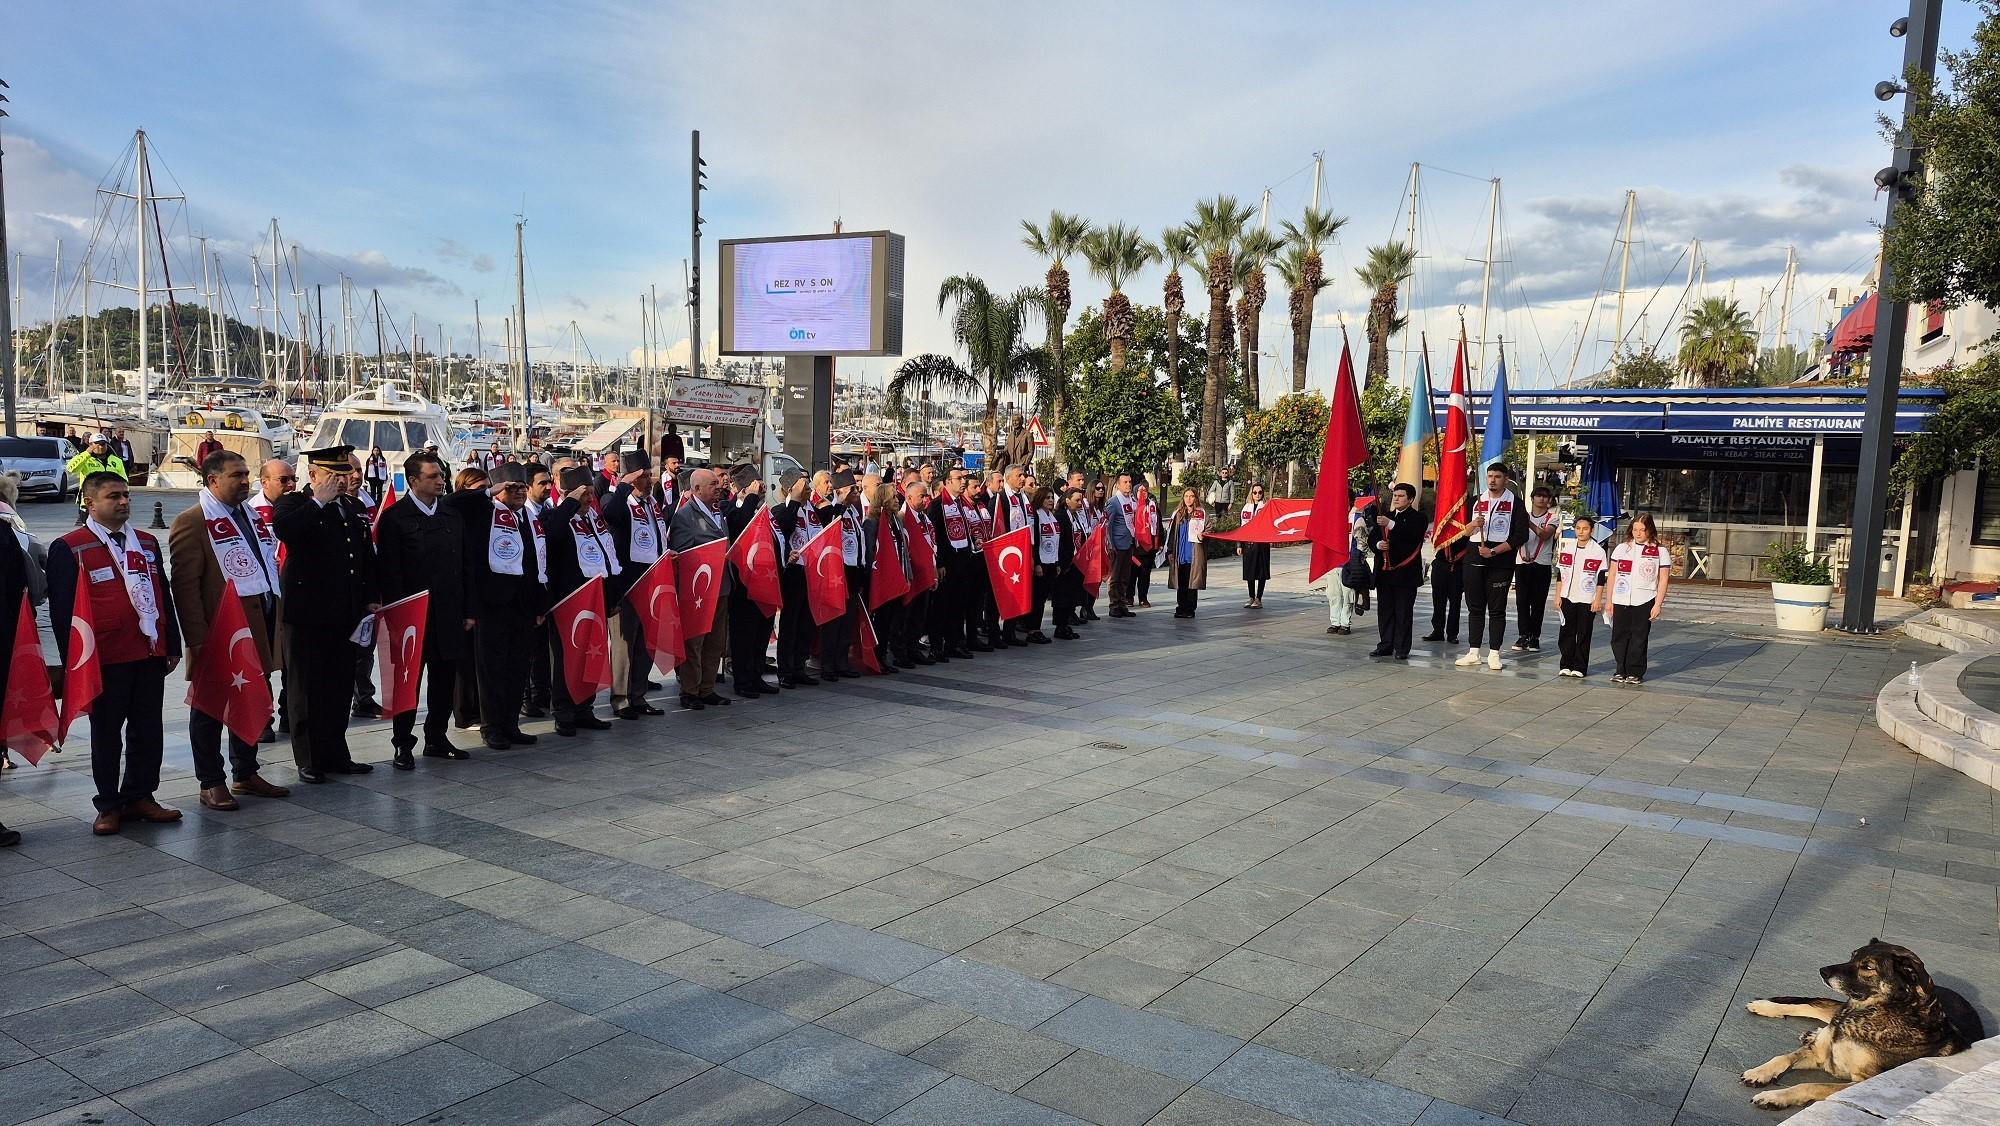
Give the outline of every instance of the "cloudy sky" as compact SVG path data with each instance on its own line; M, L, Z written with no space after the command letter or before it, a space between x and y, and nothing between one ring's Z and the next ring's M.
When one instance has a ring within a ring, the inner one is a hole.
M710 172L708 238L887 227L908 237L908 352L951 349L930 297L941 277L971 271L999 288L1039 281L1043 267L1020 243L1020 221L1059 208L1157 233L1219 191L1256 203L1269 188L1272 227L1309 202L1313 152L1326 153L1321 205L1350 220L1327 259L1335 284L1321 299L1311 362L1315 384L1330 378L1343 314L1358 344L1366 295L1352 277L1368 246L1404 234L1410 163L1422 162L1414 320L1440 356L1463 303L1476 336L1490 177L1503 182L1489 335L1506 339L1517 382L1546 383L1600 367L1612 333L1613 242L1626 189L1638 192L1627 339L1661 337L1684 293L1687 241L1702 239L1709 296L1733 296L1776 333L1776 301L1758 305L1794 245L1801 262L1789 319L1796 338L1826 322L1828 287L1856 285L1870 269L1880 208L1870 177L1887 160L1870 87L1899 68L1902 44L1885 33L1901 5L1873 0L1614 2L1039 3L980 6L929 2L688 4L608 0L295 0L280 4L206 0L165 18L157 3L13 0L1 73L12 86L6 146L7 230L23 257L24 321L48 318L56 238L63 239L65 286L118 164L135 128L148 130L162 188L187 197L172 234L207 235L247 320L250 253L268 245L271 218L300 249L303 287L326 284L330 316L339 273L379 292L401 334L415 317L429 349L441 330L469 352L477 298L491 355L512 296L512 218L527 216L531 346L566 357L572 320L595 357L623 360L639 342L639 294L657 284L669 339L687 354L680 279L688 247L688 130L701 128ZM1273 276L1265 348L1288 353L1284 294ZM1967 41L1977 9L1947 0L1946 46ZM129 248L100 250L102 274L129 265ZM1157 269L1127 287L1157 302ZM1079 276L1077 301L1102 300L1103 286ZM879 379L894 361L843 361ZM176 270L199 270L198 255L175 245Z

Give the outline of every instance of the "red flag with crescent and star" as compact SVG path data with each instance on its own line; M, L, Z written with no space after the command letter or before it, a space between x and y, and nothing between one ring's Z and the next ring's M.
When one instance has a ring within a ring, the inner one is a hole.
M728 561L736 570L743 593L756 603L763 614L768 617L778 613L783 601L777 552L773 534L769 509L760 506L743 532L729 549Z
M381 518L398 499L393 477L385 483L382 497L371 515L371 540L379 540L379 523Z
M1470 437L1470 426L1466 379L1466 338L1462 331L1456 355L1443 435L1440 445L1440 465L1437 480L1432 536L1433 543L1441 547L1460 534L1468 524L1467 503L1469 499L1467 489L1468 471L1467 454Z
M572 701L589 701L600 690L609 686L611 679L602 577L593 577L554 605L549 613L549 621L561 643L563 662L562 673Z
M849 656L850 664L872 675L882 675L884 671L877 655L878 636L874 628L871 614L864 613L859 616L859 625L850 644Z
M938 585L934 543L926 534L928 521L916 515L912 509L905 507L902 512L902 520L908 543L914 579L903 601L908 602Z
M872 610L894 600L900 600L911 588L910 580L904 575L894 538L894 531L889 521L877 518L878 531L875 558L871 570L868 595L868 607Z
M41 652L33 608L24 592L19 605L4 706L0 706L0 738L7 748L21 754L32 764L37 764L56 741L58 716Z
M1093 599L1099 596L1104 576L1104 549L1107 524L1098 524L1090 533L1076 552L1076 562L1081 582Z
M272 699L260 658L233 580L226 583L215 613L210 622L208 639L201 647L185 701L193 709L220 720L236 739L255 745L272 714Z
M815 624L822 626L840 617L845 613L848 594L843 552L842 523L836 520L811 539L800 555L806 569L808 601Z
M98 653L92 599L81 596L74 601L69 631L67 663L64 671L61 709L55 742L62 743L77 718L90 712L92 704L101 693L103 685L101 663Z
M669 552L644 572L628 593L626 603L638 614L655 666L663 673L671 673L683 658L685 647L680 618L673 553Z
M429 591L422 591L384 606L377 614L376 644L382 693L381 707L384 719L415 710L418 705L419 686L424 657Z
M726 538L718 538L674 555L674 565L683 638L694 638L706 635L714 629L717 607L720 599L727 544Z
M984 553L999 618L1003 620L1024 616L1032 610L1032 587L1028 556L1031 549L1031 525L1024 525L988 541Z

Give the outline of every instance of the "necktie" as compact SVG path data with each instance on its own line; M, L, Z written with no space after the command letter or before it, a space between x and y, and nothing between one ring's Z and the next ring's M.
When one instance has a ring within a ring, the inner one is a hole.
M121 556L125 553L126 541L126 533L122 530L111 531L109 535L115 547Z

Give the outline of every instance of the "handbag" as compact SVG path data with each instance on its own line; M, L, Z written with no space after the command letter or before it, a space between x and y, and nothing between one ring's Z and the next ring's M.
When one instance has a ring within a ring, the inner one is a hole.
M1359 591L1373 589L1374 585L1374 574L1363 552L1351 549L1349 557L1341 568L1341 583L1351 589Z

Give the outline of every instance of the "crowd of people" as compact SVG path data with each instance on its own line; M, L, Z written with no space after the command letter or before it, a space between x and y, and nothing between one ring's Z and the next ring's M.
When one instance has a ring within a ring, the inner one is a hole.
M393 715L391 768L412 771L418 758L466 760L452 729L475 729L490 751L537 743L520 721L552 716L558 738L662 715L649 620L630 596L650 567L707 545L769 535L782 604L747 597L734 553L721 572L712 625L682 640L674 673L678 707L695 712L852 677L971 659L1011 647L1075 641L1101 616L1127 620L1149 606L1153 569L1163 569L1180 618L1194 617L1207 577L1209 507L1192 487L1164 514L1135 474L1040 483L1023 463L989 474L933 464L881 474L845 467L784 479L775 498L750 466L725 475L634 450L607 462L497 460L451 470L428 449L401 462L402 495L378 505L388 479L382 458L343 446L309 452L303 487L290 461L270 460L256 474L239 453L214 448L201 461L202 491L160 540L131 524L131 493L121 473L101 468L82 481L83 524L48 546L44 573L20 541L0 544L0 606L16 604L32 578L41 582L66 668L81 634L63 627L85 600L102 685L89 713L97 834L182 816L159 802L166 680L210 644L252 650L276 704L257 739L194 702L188 728L202 807L228 812L244 798L283 799L290 791L261 777L260 746L287 736L298 778L309 785L375 769L349 749L349 720L376 716L372 622L384 605L427 593L420 667L423 703ZM1634 519L1631 540L1606 553L1582 517L1563 541L1547 489L1535 490L1525 511L1497 466L1464 531L1433 560L1434 641L1457 642L1457 591L1465 591L1470 646L1457 664L1499 666L1509 587L1519 595L1516 652L1539 649L1544 600L1558 602L1562 675L1584 676L1595 616L1608 613L1620 683L1643 677L1648 627L1665 600L1667 567L1649 518ZM1357 508L1350 564L1328 578L1331 633L1347 633L1372 591L1381 622L1375 657L1407 659L1428 524L1409 485L1396 485L1383 509ZM551 627L551 609L592 581L603 584L609 654L608 718L591 698L574 699L563 671L567 638ZM994 538L1026 529L1019 572L1033 587L1027 612L1006 616L987 560ZM807 549L835 526L847 601L825 614L809 594ZM1250 607L1260 607L1270 569L1268 544L1240 548ZM905 597L869 597L886 569ZM1267 501L1255 484L1239 516L1246 524ZM217 639L220 620L244 624Z

